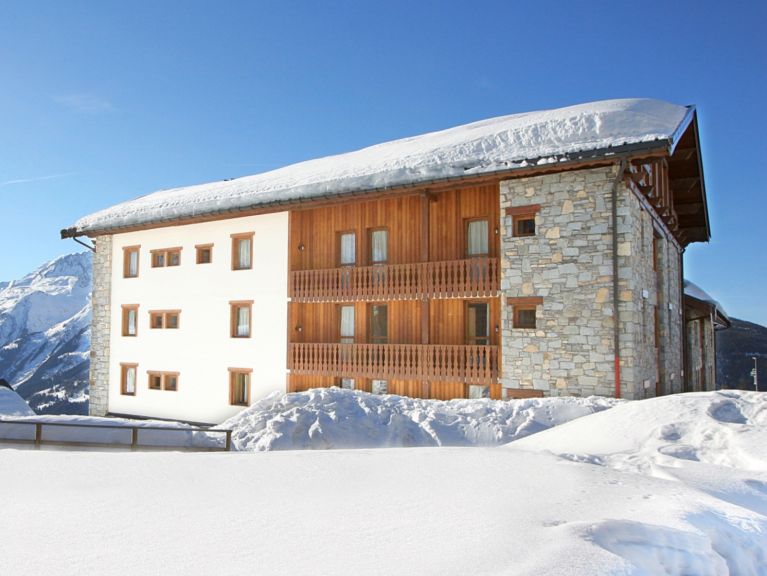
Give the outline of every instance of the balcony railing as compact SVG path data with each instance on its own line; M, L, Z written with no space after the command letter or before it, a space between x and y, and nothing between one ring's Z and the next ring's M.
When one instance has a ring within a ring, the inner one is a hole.
M351 266L331 269L296 271L290 273L290 295L293 301L302 302L343 301L365 301L430 298L483 297L496 296L498 289L498 258L479 257L464 260L368 266L362 267Z
M498 376L498 347L478 345L357 344L319 343L290 343L289 348L289 369L295 374L412 380L459 382L487 385L496 383Z

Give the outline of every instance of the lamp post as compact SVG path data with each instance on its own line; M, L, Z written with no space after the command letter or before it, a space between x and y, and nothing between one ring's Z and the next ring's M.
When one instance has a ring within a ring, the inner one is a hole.
M751 372L752 377L753 375L754 383L754 390L758 392L758 375L757 358L756 356L752 357L752 358L754 362L754 367Z

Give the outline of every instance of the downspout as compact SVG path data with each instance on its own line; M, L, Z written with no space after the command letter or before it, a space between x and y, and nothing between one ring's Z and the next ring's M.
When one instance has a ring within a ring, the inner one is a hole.
M92 246L83 242L76 237L74 236L73 235L72 239L79 244L83 246L91 251L95 253L95 248Z
M612 216L611 221L612 231L612 254L613 288L614 344L615 398L621 398L621 379L620 356L619 308L619 288L618 283L619 279L618 252L618 226L617 222L618 216L617 202L618 198L618 186L623 179L626 166L626 160L622 158L619 168L618 173L613 183L611 194L611 208Z

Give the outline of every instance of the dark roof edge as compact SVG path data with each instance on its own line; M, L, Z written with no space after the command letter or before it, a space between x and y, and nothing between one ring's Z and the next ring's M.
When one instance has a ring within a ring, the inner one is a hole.
M61 239L73 238L81 236L106 234L124 229L132 229L145 225L183 221L191 218L212 216L242 212L258 207L271 207L300 205L319 200L335 199L339 197L407 189L453 182L458 182L479 177L507 176L512 179L517 171L539 168L543 170L559 167L566 170L572 163L594 160L617 160L638 155L644 152L655 152L662 151L670 154L675 140L663 138L652 141L636 143L571 153L518 160L529 164L484 172L432 179L412 181L407 183L361 189L351 192L328 193L301 199L293 199L260 203L256 202L244 206L200 212L192 216L188 215L169 218L159 218L136 224L112 226L82 230L74 226L60 230ZM536 164L543 159L555 159L543 164ZM687 115L683 121L686 127L689 123Z

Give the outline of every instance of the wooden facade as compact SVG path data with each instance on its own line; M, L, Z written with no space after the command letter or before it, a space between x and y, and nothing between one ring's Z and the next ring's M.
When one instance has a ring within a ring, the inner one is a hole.
M451 189L437 193L420 193L291 211L289 251L289 391L301 391L312 387L340 385L341 379L353 379L356 389L371 391L371 380L386 380L388 393L444 399L469 396L470 385L484 387L480 392L500 399L502 391L498 381L500 363L499 240L499 192L497 183Z

